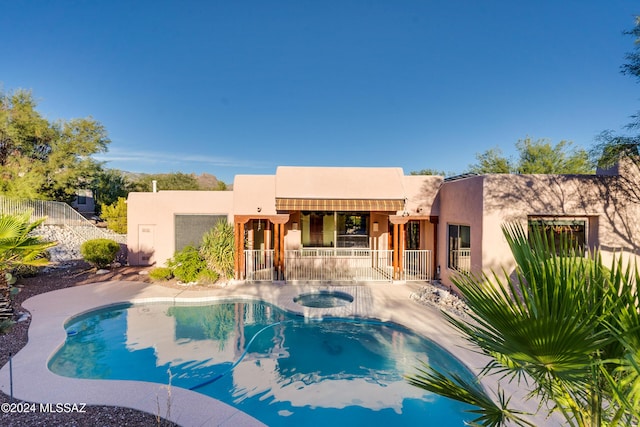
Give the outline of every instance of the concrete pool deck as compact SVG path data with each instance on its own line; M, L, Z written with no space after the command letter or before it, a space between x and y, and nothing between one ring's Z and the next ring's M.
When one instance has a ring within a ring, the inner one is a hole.
M50 358L64 343L66 336L64 325L69 318L100 307L125 302L143 303L158 302L203 302L234 297L259 299L276 305L292 312L313 316L362 317L394 322L409 328L442 346L476 373L485 365L487 359L468 349L466 343L444 319L437 309L419 304L409 298L410 294L420 288L420 283L402 284L371 284L336 286L322 285L236 284L221 288L198 290L172 288L146 283L127 281L112 281L64 289L34 296L22 304L32 315L28 343L13 359L13 396L18 399L38 403L58 403L123 406L162 416L183 426L258 426L264 424L231 406L193 391L175 387L170 389L170 409L167 386L155 383L117 380L92 380L63 377L51 372L47 365ZM335 288L351 294L355 300L348 306L322 309L304 307L293 302L293 298L303 292ZM9 363L0 370L0 390L10 395Z

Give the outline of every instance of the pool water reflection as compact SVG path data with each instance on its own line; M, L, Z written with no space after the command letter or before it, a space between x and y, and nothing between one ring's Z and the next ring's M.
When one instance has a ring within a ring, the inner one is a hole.
M396 325L361 320L329 319L322 321L306 319L286 312L267 303L235 300L199 306L164 304L122 306L95 311L71 320L67 325L68 336L64 345L49 362L49 368L59 375L84 378L142 380L167 384L170 371L172 385L192 389L230 404L269 425L402 425L463 425L466 406L431 394L407 384L402 375L414 372L419 360L428 360L430 364L467 376L472 376L455 358L432 342Z

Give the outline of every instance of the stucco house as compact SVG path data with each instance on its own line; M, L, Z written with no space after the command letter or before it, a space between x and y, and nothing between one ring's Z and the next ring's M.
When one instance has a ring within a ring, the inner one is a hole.
M640 249L639 200L634 199L633 186L640 182L631 167L618 167L591 175L514 175L510 174L466 175L451 178L405 175L401 168L317 167L298 167L282 166L272 175L237 175L231 191L161 191L150 193L130 193L128 200L128 235L129 263L133 265L162 265L178 250L189 244L198 244L202 235L220 219L234 224L236 243L235 278L239 280L310 281L402 281L439 279L447 285L454 273L513 269L513 260L500 227L507 222L519 222L525 227L538 224L557 234L567 233L586 250L599 247L607 258L617 251L636 256Z

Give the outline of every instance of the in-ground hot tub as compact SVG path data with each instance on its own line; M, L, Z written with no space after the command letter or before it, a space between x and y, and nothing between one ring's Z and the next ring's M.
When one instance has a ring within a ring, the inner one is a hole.
M323 290L319 291L304 293L299 295L293 299L294 302L306 307L317 308L329 308L345 306L353 302L353 296L344 292Z

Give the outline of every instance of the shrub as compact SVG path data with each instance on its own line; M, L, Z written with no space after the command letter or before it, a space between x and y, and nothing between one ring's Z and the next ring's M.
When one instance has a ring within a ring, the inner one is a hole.
M98 268L105 268L115 260L116 256L120 249L120 245L116 242L110 239L101 238L86 241L81 246L80 250L84 260Z
M181 250L175 253L173 258L168 261L167 264L172 271L174 276L179 280L187 283L196 281L201 271L207 268L206 262L200 255L198 249L192 246L187 246Z
M126 199L123 197L119 197L117 201L110 205L106 205L102 207L101 216L107 223L107 228L117 233L123 234L127 234L127 210Z
M202 256L206 261L208 266L225 278L229 278L233 277L234 269L234 258L235 242L233 226L225 221L220 221L208 232L203 237L202 244L200 248L200 252Z
M14 323L16 323L9 319L0 319L0 335L2 335L8 332L14 324Z
M205 269L201 271L198 275L198 276L197 280L199 284L212 284L216 282L219 278L219 274L215 271L210 269L211 268L205 268Z
M162 280L168 280L172 278L173 274L171 269L167 267L157 267L152 269L149 273L149 277L153 280L159 281Z

